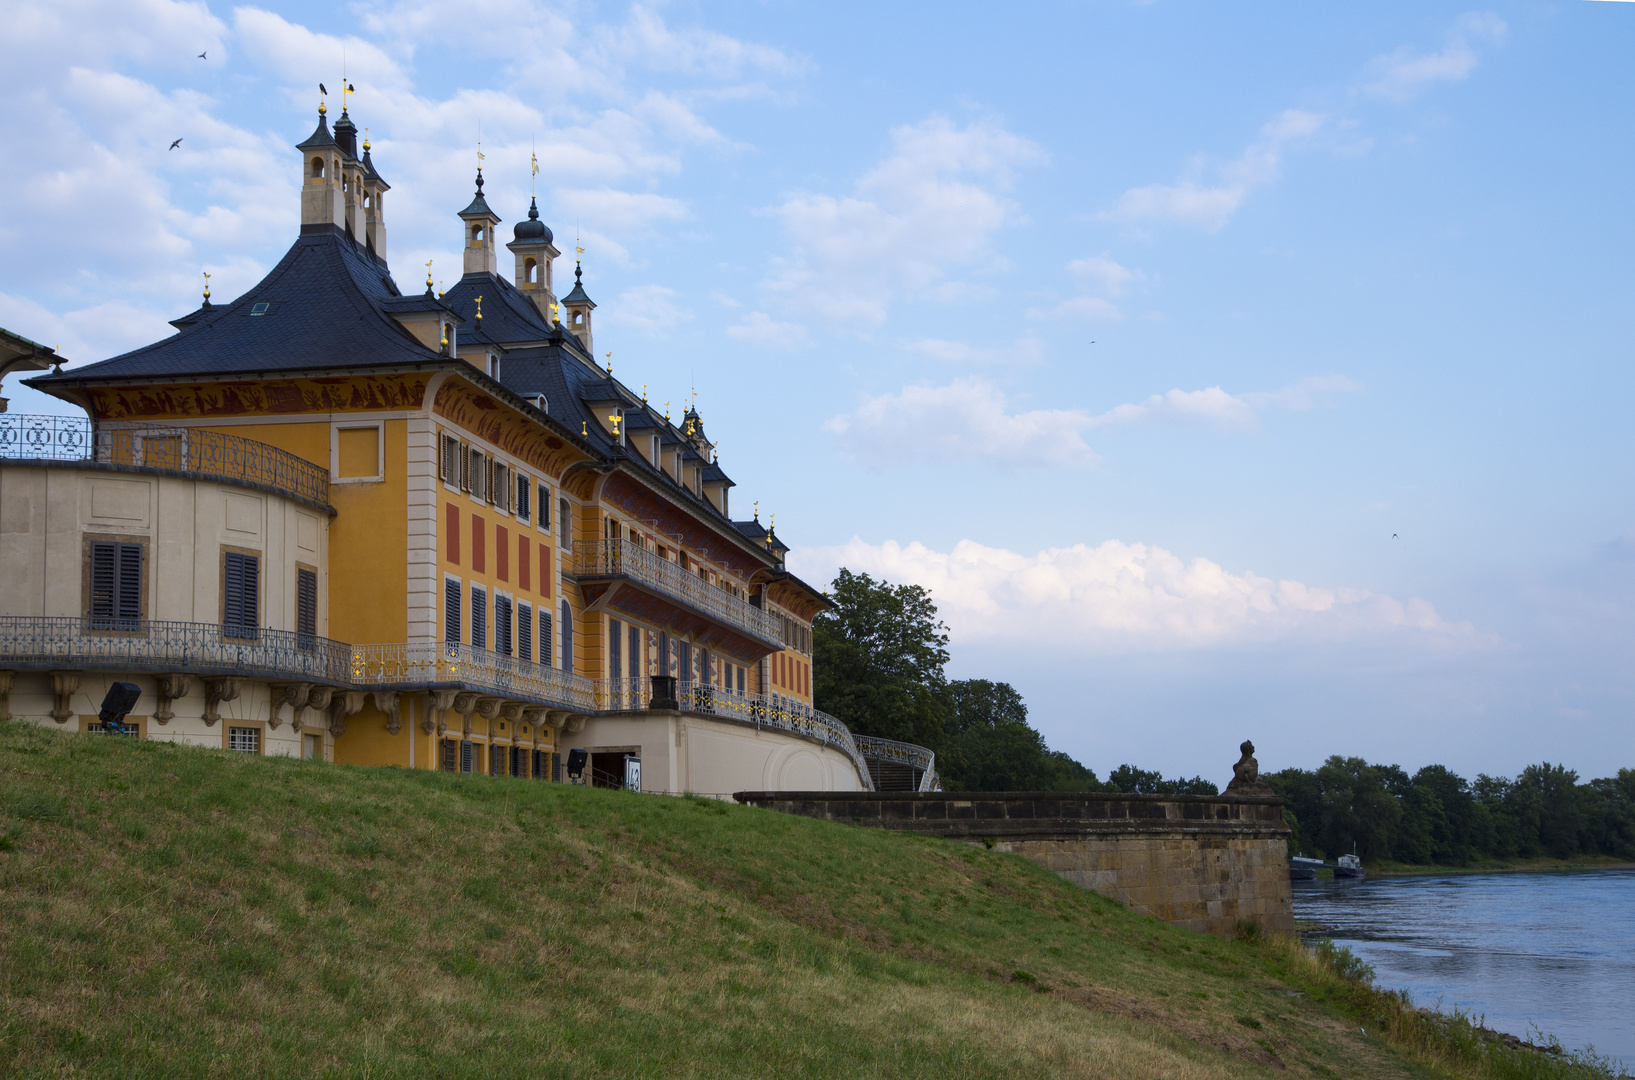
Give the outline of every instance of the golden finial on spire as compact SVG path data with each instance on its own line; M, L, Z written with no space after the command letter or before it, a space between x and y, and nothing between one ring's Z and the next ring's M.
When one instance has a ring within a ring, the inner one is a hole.
M670 402L666 400L665 407L665 418L667 425L670 421Z
M370 152L371 146L370 141L368 136L369 128L365 127L365 138L363 142L363 148L366 153Z
M607 374L611 377L613 370L611 360L612 353L611 351L606 354L607 362L606 368Z
M758 521L758 499L754 503L754 519Z
M203 272L204 282L203 298L205 303L208 304L211 296L209 285L209 280L211 276L208 272Z
M617 438L620 434L619 427L622 417L617 411L607 417L612 425L612 434Z
M537 195L535 178L537 177L539 169L537 153L531 151L531 196Z
M712 447L713 463L719 465L719 442Z
M448 329L448 324L444 323L442 326L442 334L441 345L445 349L449 346Z
M444 293L443 284L441 280L439 280L438 285L438 289L437 294L439 299L443 298Z
M483 297L480 295L476 297L476 311L475 318L476 322L480 324L482 317L481 305Z
M426 282L428 293L433 289L433 280L431 270L433 260L429 259L425 265L427 269L427 278Z
M643 393L642 398L644 406L648 403L647 389L647 384L642 384Z

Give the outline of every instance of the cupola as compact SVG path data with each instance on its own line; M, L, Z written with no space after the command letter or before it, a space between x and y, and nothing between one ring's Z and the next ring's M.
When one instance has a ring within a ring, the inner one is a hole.
M386 259L386 231L383 218L383 195L391 187L376 171L370 156L370 144L366 135L363 145L360 179L366 244L377 260L384 263Z
M301 153L302 184L301 221L303 228L345 224L345 204L342 188L342 165L344 152L330 131L326 117L327 107L320 103L318 125L312 135L296 147Z
M567 313L566 326L577 337L586 351L594 355L594 350L591 325L591 313L596 306L582 287L582 267L576 259L574 288L561 302Z
M552 318L552 309L556 302L553 283L553 260L561 254L554 246L552 232L539 218L536 198L531 204L527 219L520 222L514 227L514 240L506 246L515 256L515 286L533 301L548 325Z
M465 239L463 272L468 275L476 273L495 274L497 270L494 233L500 219L487 204L482 190L484 181L479 167L476 178L476 190L473 200L459 215L464 221Z

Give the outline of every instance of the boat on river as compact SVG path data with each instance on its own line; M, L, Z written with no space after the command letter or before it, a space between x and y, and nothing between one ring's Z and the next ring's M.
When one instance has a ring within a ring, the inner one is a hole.
M1298 856L1289 856L1289 873L1291 881L1299 881L1314 880L1316 876L1316 871L1328 867L1324 860Z
M1363 878L1365 874L1359 856L1355 854L1339 855L1334 871L1334 877L1339 878Z

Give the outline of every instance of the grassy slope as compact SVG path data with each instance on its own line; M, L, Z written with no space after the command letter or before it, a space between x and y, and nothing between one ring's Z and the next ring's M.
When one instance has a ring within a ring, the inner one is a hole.
M1356 1005L1324 1003L1314 977L1288 950L1216 941L1154 923L1010 855L709 802L503 780L327 766L53 732L0 722L0 1076L839 1077L1433 1075L1424 1055L1358 1032Z

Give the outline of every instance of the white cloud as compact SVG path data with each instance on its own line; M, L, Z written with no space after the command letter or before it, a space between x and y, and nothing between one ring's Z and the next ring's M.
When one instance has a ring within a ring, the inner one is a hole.
M809 345L810 336L805 327L798 324L774 320L764 312L750 312L725 330L728 337L757 347L781 351L792 351Z
M926 294L945 282L950 269L974 264L988 255L991 236L1018 213L1004 195L1017 168L1042 162L1046 156L1037 145L986 120L958 127L945 117L934 116L921 123L892 130L893 152L857 182L853 194L839 196L806 192L793 193L774 210L794 248L777 266L767 286L786 306L867 330L883 322L891 302L905 294Z
M1145 276L1141 271L1128 269L1107 256L1103 255L1073 260L1066 265L1069 273L1108 296L1118 297L1123 295L1131 283L1144 280Z
M1314 407L1323 395L1358 390L1357 384L1342 376L1307 378L1276 391L1230 394L1218 386L1196 391L1171 390L1163 394L1155 394L1140 404L1124 404L1092 418L1087 426L1100 427L1148 422L1162 422L1213 427L1234 431L1253 431L1260 427L1260 413L1270 410L1303 411Z
M1080 434L1091 423L1087 414L1076 410L1038 410L1007 414L1004 394L984 379L966 378L944 386L907 386L899 393L868 399L855 412L830 419L823 427L840 439L841 452L851 459L878 466L922 459L938 461L976 461L1001 467L1046 465L1083 466L1098 460Z
M1125 294L1132 283L1145 282L1145 272L1126 268L1106 255L1072 260L1066 268L1075 281L1079 294L1062 301L1053 308L1043 311L1036 309L1029 314L1106 321L1115 321L1123 319L1123 312L1114 301Z
M969 342L927 338L905 343L902 349L950 364L976 365L1003 364L1009 366L1031 366L1043 360L1044 342L1033 334L1025 334L1007 345L988 347L976 345Z
M691 321L693 317L691 310L678 302L679 294L676 290L656 284L632 287L620 293L616 301L605 308L607 320L614 325L628 326L651 338L663 338L680 323Z
M1235 160L1219 167L1213 181L1200 181L1195 175L1168 185L1158 184L1125 190L1112 209L1098 216L1106 220L1126 221L1159 220L1194 226L1213 232L1224 226L1253 189L1276 179L1285 148L1318 132L1326 122L1325 116L1290 108L1263 126L1260 138L1248 146Z
M1437 82L1458 82L1468 77L1478 64L1480 58L1472 41L1501 45L1509 29L1503 19L1491 13L1469 13L1459 18L1442 51L1422 54L1407 45L1376 59L1371 66L1371 80L1365 87L1366 93L1397 102L1405 102Z
M1218 387L1188 392L1177 389L1095 415L1079 408L1006 412L1006 395L991 383L978 378L962 378L944 386L908 385L901 392L869 398L853 412L831 418L823 427L838 438L843 456L878 468L917 460L974 461L1003 468L1026 466L1088 466L1100 459L1083 438L1092 429L1154 422L1214 428L1232 433L1258 431L1262 412L1273 410L1295 411L1313 408L1324 395L1358 389L1350 379L1335 376L1306 379L1276 391L1231 394Z
M1204 648L1289 638L1342 637L1412 634L1421 639L1472 642L1482 639L1468 623L1449 624L1424 599L1401 600L1360 589L1319 587L1292 580L1273 580L1248 571L1235 573L1206 558L1186 560L1160 547L1117 541L1048 549L1031 556L961 540L950 552L938 552L917 542L869 544L855 538L842 546L791 552L790 567L810 581L828 581L837 567L929 588L956 645L999 642L1045 652L1118 653Z

